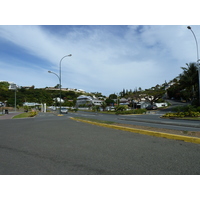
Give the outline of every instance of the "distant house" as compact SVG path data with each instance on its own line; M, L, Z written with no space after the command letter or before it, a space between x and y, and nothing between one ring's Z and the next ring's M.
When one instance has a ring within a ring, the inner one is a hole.
M61 88L62 91L72 91L76 93L87 93L85 91L81 89L69 88ZM60 88L51 87L47 87L44 89L49 90L60 90Z
M9 85L8 89L11 90L16 90L14 89L18 88L20 87L13 82L3 81L0 80L0 82L5 82L9 84Z
M122 98L120 99L119 100L119 104L122 105L129 105L130 103L128 99Z
M82 95L78 97L76 102L76 106L79 107L81 105L91 105L95 104L93 105L98 105L98 106L102 105L103 100L99 100L99 99L93 96L94 97L83 95Z
M14 90L18 88L20 86L18 86L14 83L13 82L9 82L10 86L9 84L9 89L12 90Z
M64 103L64 100L59 98L59 97L55 98L52 100L55 102L59 102Z
M34 89L36 87L33 85L31 86L22 86L20 87L28 90L29 89Z
M24 101L23 106L32 106L30 107L36 106L40 106L41 104L40 103L30 102L25 102Z

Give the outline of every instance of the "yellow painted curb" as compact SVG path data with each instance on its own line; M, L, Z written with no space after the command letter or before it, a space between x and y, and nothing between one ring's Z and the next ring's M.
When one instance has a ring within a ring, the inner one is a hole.
M106 127L120 130L132 132L142 134L153 136L166 138L169 139L179 140L187 142L200 144L200 138L194 137L185 136L172 134L165 133L153 131L144 130L132 128L119 126L115 125L106 124L95 122L90 121L81 119L77 119L72 117L70 117L70 119L78 121L87 123L104 127Z
M59 114L56 116L63 116L63 114Z

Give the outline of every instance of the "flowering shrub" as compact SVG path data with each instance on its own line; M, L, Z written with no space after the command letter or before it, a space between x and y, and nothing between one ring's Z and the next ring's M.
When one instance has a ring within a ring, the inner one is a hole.
M189 112L183 112L171 113L167 113L161 117L169 118L174 117L182 118L187 117L200 117L200 112L197 112L191 111Z
M32 111L29 113L29 117L33 117L38 114L37 113L36 111Z

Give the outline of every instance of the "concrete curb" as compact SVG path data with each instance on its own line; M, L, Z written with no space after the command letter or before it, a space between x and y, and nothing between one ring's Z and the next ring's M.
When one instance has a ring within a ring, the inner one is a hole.
M160 124L169 125L180 126L191 127L196 128L200 128L200 125L194 124L196 125L192 124L193 125L181 123L174 123L167 121L169 122L163 121L147 120L139 119L135 119L134 117L134 119L118 118L119 120L130 121L144 122L149 123ZM176 119L172 119L170 120L174 120Z
M172 134L165 133L153 131L144 130L132 128L119 126L115 125L106 124L95 122L90 121L86 120L78 119L71 117L69 118L76 121L78 121L95 125L110 128L131 132L142 134L153 136L166 138L169 139L179 140L192 143L200 144L200 138L194 137L185 136Z

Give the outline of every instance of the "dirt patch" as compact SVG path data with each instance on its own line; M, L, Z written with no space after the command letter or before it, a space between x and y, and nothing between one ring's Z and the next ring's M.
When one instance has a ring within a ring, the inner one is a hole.
M122 126L124 127L128 127L132 128L145 130L152 131L160 132L165 133L180 135L188 136L199 137L200 139L200 131L184 131L176 130L168 129L158 128L143 126L134 125L126 124L121 124L115 123L114 125Z

